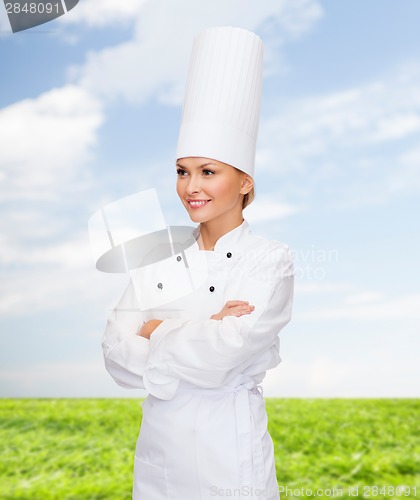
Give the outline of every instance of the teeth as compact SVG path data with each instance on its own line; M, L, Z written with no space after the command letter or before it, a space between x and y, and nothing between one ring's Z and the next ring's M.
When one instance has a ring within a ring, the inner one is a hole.
M205 204L207 202L205 201L191 201L189 202L191 206L201 206Z

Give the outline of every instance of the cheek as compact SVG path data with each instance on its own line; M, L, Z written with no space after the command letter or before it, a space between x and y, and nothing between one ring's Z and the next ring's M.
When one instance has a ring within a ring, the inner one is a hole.
M219 183L217 187L215 187L215 190L220 198L228 199L231 198L235 198L238 196L240 188L238 184L238 183L232 181L232 179L228 179L230 180L226 180L223 182Z
M176 191L179 197L181 198L183 194L183 191L181 182L178 180L177 179L176 186Z

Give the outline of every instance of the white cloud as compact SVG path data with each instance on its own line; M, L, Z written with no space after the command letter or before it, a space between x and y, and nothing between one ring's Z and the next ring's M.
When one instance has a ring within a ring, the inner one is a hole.
M275 145L282 158L288 153L287 157L290 161L293 155L296 159L292 162L287 162L290 167L300 167L306 158L329 151L331 146L341 147L388 141L408 136L420 130L420 91L418 87L420 76L420 67L407 76L401 84L401 75L406 69L400 69L400 76L330 95L307 98L291 103L279 114L275 108L272 117L265 119L260 142L263 150ZM273 157L273 151L268 157Z
M379 301L384 297L382 293L377 292L373 291L366 291L362 292L348 296L345 300L345 303L349 305L361 305Z
M410 354L399 348L392 352L379 349L370 353L369 361L358 359L336 359L329 356L318 356L308 362L293 360L286 360L275 369L269 371L263 384L265 397L328 397L343 397L347 398L370 397L409 397L419 398L419 387L417 382L419 374L418 363Z
M318 320L320 321L342 319L352 319L373 321L394 320L398 319L407 320L420 318L420 294L416 294L408 295L394 299L382 300L377 295L373 300L370 294L370 300L366 300L365 294L356 301L354 296L350 296L350 303L347 298L346 304L326 308L306 311L300 314L300 319L311 321Z
M371 139L374 142L381 142L398 139L419 131L420 129L420 115L414 112L406 111L408 112L400 113L397 112L390 117L384 116L377 122L376 129L372 134Z
M70 217L60 216L60 211L73 202L75 198L68 199L69 193L80 191L84 181L83 168L96 141L96 133L103 120L101 105L85 90L70 85L43 93L38 98L24 100L0 110L0 135L2 142L0 153L0 163L3 175L0 184L0 194L3 203L1 220L0 255L2 265L6 266L0 286L0 309L4 314L53 308L75 298L74 293L87 295L83 288L83 272L76 277L75 270L87 270L86 250L89 244L80 237L72 238Z
M68 307L89 303L93 309L97 307L103 309L105 315L107 310L117 301L128 281L128 276L124 274L109 274L99 273L95 268L87 239L80 235L66 240L62 240L44 245L32 245L26 248L17 238L14 248L15 252L7 254L8 260L4 261L8 268L3 274L0 284L0 313L4 319L8 316L22 316L42 311L51 311L59 308Z
M297 296L303 294L334 294L347 291L353 286L346 283L307 283L300 281L295 281L295 295Z
M391 169L385 179L388 192L397 194L401 193L405 194L416 193L420 191L420 147L415 147L403 153L397 158L395 168Z
M127 275L111 276L99 276L99 272L92 267L88 269L76 270L69 268L44 268L32 269L25 273L3 273L3 278L0 287L0 313L3 319L18 317L24 318L33 314L43 312L47 313L60 309L73 309L76 314L80 314L80 310L88 303L92 313L105 320L109 310L114 306L121 295L128 281ZM59 335L53 327L54 335Z
M47 265L63 268L65 267L73 270L80 269L86 269L92 262L86 228L86 233L77 235L72 234L70 239L63 238L58 241L50 241L41 237L37 240L30 239L26 240L22 237L14 239L7 239L7 235L3 235L2 239L1 260L2 264L9 265L40 266ZM38 212L36 219L38 224L43 223L47 225L44 228L40 227L40 231L51 231L46 214ZM30 252L25 241L31 241ZM9 228L8 233L13 235L12 228ZM34 233L37 233L37 226L34 226ZM15 232L15 235L20 234Z
M0 378L4 380L13 380L18 381L29 386L42 382L46 382L52 378L66 379L69 380L75 376L79 377L77 378L91 376L99 372L103 369L103 365L99 360L94 362L70 362L66 361L62 362L52 362L38 363L19 370L8 369L0 371Z
M2 168L2 179L0 183L0 193L2 200L31 199L57 199L56 189L74 179L75 173L79 174L82 166L89 159L91 150L95 144L97 131L104 119L100 102L85 90L72 84L64 87L47 91L35 99L26 99L0 110L0 136L2 140L2 146L0 150L0 164Z
M322 16L322 10L320 4L314 0L268 0L256 8L255 4L249 0L216 0L212 2L194 5L188 0L179 0L174 8L172 0L126 0L122 2L114 2L110 0L103 0L99 3L95 0L83 0L71 11L71 15L61 17L60 21L67 24L85 24L92 27L114 26L118 23L145 19L145 22L139 25L144 29L159 30L161 26L172 20L174 25L173 29L179 31L180 26L185 27L186 23L193 24L192 20L208 19L214 25L221 25L224 18L230 19L239 26L254 16L270 21L271 34L278 34L278 27L283 32L297 38L310 29L314 22ZM265 12L272 12L272 17ZM276 26L277 33L273 32Z
M30 365L21 366L14 368L0 370L1 390L2 397L39 397L98 397L110 395L112 389L103 362L100 358L99 349L97 359L90 361L41 362Z
M103 361L100 346L100 336L95 333L99 346L96 353L91 360L82 361L74 360L39 362L0 370L0 397L125 397L144 398L146 395L144 390L128 390L117 385L106 371Z
M147 2L147 0L127 0L116 2L112 0L102 0L99 2L96 0L83 0L73 9L66 15L61 17L60 21L66 24L84 24L90 27L103 27L109 25L115 26L119 23L123 23L129 21L133 21L133 17L137 16Z
M296 186L296 195L308 198L308 193L326 193L330 201L347 206L385 202L391 195L420 191L418 136L420 131L420 66L415 64L401 66L377 81L331 94L303 98L287 103L270 103L270 116L265 116L262 121L259 141L260 149L259 157L261 166L276 175L287 174L288 179L293 173L299 182ZM328 191L329 186L334 186L334 191Z
M245 217L251 223L259 223L267 221L271 221L281 219L289 216L299 211L299 208L289 204L273 201L268 199L260 198L259 197L258 202L253 203L246 208Z
M2 265L6 267L0 286L0 311L4 314L22 314L29 311L53 309L60 306L93 296L86 287L87 272L94 267L90 258L87 234L77 234L77 213L84 210L75 204L75 194L83 193L89 183L89 173L85 170L96 142L98 130L104 119L101 103L85 90L77 86L67 85L44 93L34 99L26 99L0 110L0 135L2 142L0 161L2 172L0 183L0 195L3 203L0 224L0 257Z
M214 0L213 2L193 3L189 0L155 0L146 2L138 2L137 8L131 4L130 8L123 12L117 8L116 20L125 15L130 16L136 19L135 37L125 43L96 52L91 52L83 66L73 67L69 73L72 79L96 94L109 99L121 96L131 102L142 103L153 96L163 103L181 104L192 39L199 31L209 26L232 25L254 30L259 28L268 30L266 49L267 53L267 65L273 56L273 49L270 44L274 44L278 48L279 40L300 36L310 29L323 13L317 0L269 0L258 4L251 0ZM95 2L86 2L87 19L96 19ZM111 20L112 14L103 18ZM76 19L81 20L81 12Z

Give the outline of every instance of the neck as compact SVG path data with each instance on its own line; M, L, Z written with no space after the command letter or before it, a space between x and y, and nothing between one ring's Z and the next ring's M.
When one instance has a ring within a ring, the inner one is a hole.
M244 220L242 212L236 217L228 220L220 221L216 218L209 221L200 223L199 230L200 228L200 240L199 244L201 249L208 250L214 250L217 241L220 237L236 228L241 225Z

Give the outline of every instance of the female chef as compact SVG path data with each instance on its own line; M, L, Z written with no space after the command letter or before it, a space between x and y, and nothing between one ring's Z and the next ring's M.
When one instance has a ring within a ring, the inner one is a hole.
M200 283L192 293L174 298L168 265L180 266L186 258L185 252L173 255L167 263L160 263L136 274L109 318L102 344L106 368L118 384L128 388L144 388L148 394L143 404L143 417L135 455L133 494L134 500L204 500L225 496L269 500L279 499L272 440L267 431L267 414L260 384L267 370L279 364L279 332L290 321L293 291L293 266L288 246L253 235L243 216L243 209L252 201L254 185L253 178L261 92L263 47L259 37L243 29L226 27L206 29L194 41L189 70L177 151L177 192L192 221L199 224L195 231L196 243L188 255L188 271L201 277ZM141 297L160 295L163 307L143 308ZM207 270L203 278L203 261Z

